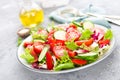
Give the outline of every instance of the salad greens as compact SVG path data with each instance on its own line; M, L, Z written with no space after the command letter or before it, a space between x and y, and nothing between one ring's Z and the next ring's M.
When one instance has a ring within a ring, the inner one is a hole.
M84 54L80 54L77 56L75 57L77 58L85 60L87 60L89 64L90 63L93 62L97 60L99 54L97 53L99 52L91 52Z
M88 29L85 29L82 33L82 34L80 38L80 40L86 40L90 38L93 33L93 32Z
M55 71L64 70L62 69L67 69L74 68L74 65L71 60L67 52L65 50L64 52L64 56L61 57L61 59L58 59L57 64L54 69Z
M75 50L78 49L79 46L73 41L69 42L71 41L66 41L68 42L65 42L66 47L71 50Z
M109 29L107 29L107 31L103 29L97 28L97 25L95 25L91 22L90 21L78 22L73 21L73 22L66 26L67 25L59 25L58 27L53 24L49 25L49 27L45 29L44 29L40 26L38 26L34 28L31 29L32 40L31 41L27 41L23 43L24 49L24 53L22 53L20 57L24 59L27 63L31 64L32 67L38 69L44 69L58 71L63 70L70 69L83 66L89 64L98 60L101 55L105 54L105 53L109 48L111 44L110 42L111 42L113 35L111 30ZM20 38L18 42L20 44L22 40ZM103 34L104 33L106 34Z
M34 61L34 57L30 54L30 50L27 48L26 47L25 51L20 57L24 59L29 63L33 63Z
M41 33L39 34L36 32L32 32L32 36L34 40L35 39L38 40L36 39L40 40L38 39L45 41L47 39L47 35Z
M113 35L111 30L109 29L108 29L104 36L105 39L112 39Z

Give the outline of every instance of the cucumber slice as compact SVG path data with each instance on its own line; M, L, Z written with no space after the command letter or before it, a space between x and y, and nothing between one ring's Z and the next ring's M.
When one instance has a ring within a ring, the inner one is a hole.
M42 58L43 60L49 48L49 46L45 46L41 52L38 59L39 62L42 61Z
M57 31L54 33L54 35L55 39L62 40L66 40L66 32L61 30Z
M93 23L89 21L85 21L83 24L83 28L86 29L90 29L94 28L94 24Z
M37 42L45 43L45 41L43 40L38 40L36 39L32 41Z
M79 55L75 57L78 58L83 59L88 61L92 61L92 62L96 60L98 57L99 56L97 52L88 52L90 53L82 54L77 54Z

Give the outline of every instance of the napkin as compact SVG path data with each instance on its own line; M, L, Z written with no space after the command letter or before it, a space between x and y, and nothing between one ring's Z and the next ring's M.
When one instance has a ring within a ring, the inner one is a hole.
M64 7L60 8L59 8L51 13L50 12L49 18L59 23L69 23L73 21L77 21L78 22L82 21L89 20L96 24L102 25L108 28L111 28L110 24L108 23L109 22L102 18L97 18L85 15L81 14L81 12L85 14L85 13L89 12L92 13L101 14L105 14L105 10L99 7L96 7L90 4L89 6L83 9L79 10L73 7L69 6Z

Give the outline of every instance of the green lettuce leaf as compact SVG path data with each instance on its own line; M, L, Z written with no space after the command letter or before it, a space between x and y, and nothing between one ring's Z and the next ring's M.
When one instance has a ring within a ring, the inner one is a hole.
M90 38L92 34L92 33L93 32L88 29L87 29L83 31L81 36L80 39L81 40L86 40Z
M33 40L36 39L40 40L44 40L44 42L47 38L47 35L41 34L36 33L38 32L32 32L32 36Z
M66 47L71 50L75 50L80 47L73 41L70 42L70 41L67 42L65 42Z
M112 39L113 35L111 30L110 29L108 30L107 31L104 36L104 39Z
M57 61L57 65L66 63L71 62L72 62L67 52L68 51L64 51L64 55L59 59Z
M17 44L18 47L22 42L23 41L21 37L18 37Z
M23 54L22 53L20 57L24 59L29 63L32 63L34 61L34 57L30 54L30 50L26 48L24 53Z

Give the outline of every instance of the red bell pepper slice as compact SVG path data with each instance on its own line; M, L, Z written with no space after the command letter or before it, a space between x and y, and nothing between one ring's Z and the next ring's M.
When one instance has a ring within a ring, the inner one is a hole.
M91 39L87 40L84 42L86 46L89 46L93 43L94 39L93 38L89 38Z
M110 43L110 40L108 39L106 40L101 40L98 42L99 44L106 45Z
M78 54L77 53L69 50L68 53L69 57L74 57Z
M88 62L86 60L76 59L72 59L72 62L75 64L80 65L84 65Z
M52 70L54 66L52 56L48 51L46 54L46 60L47 68L48 70Z
M38 57L33 48L32 47L30 55L31 54L34 58L34 62L37 62L38 61Z

